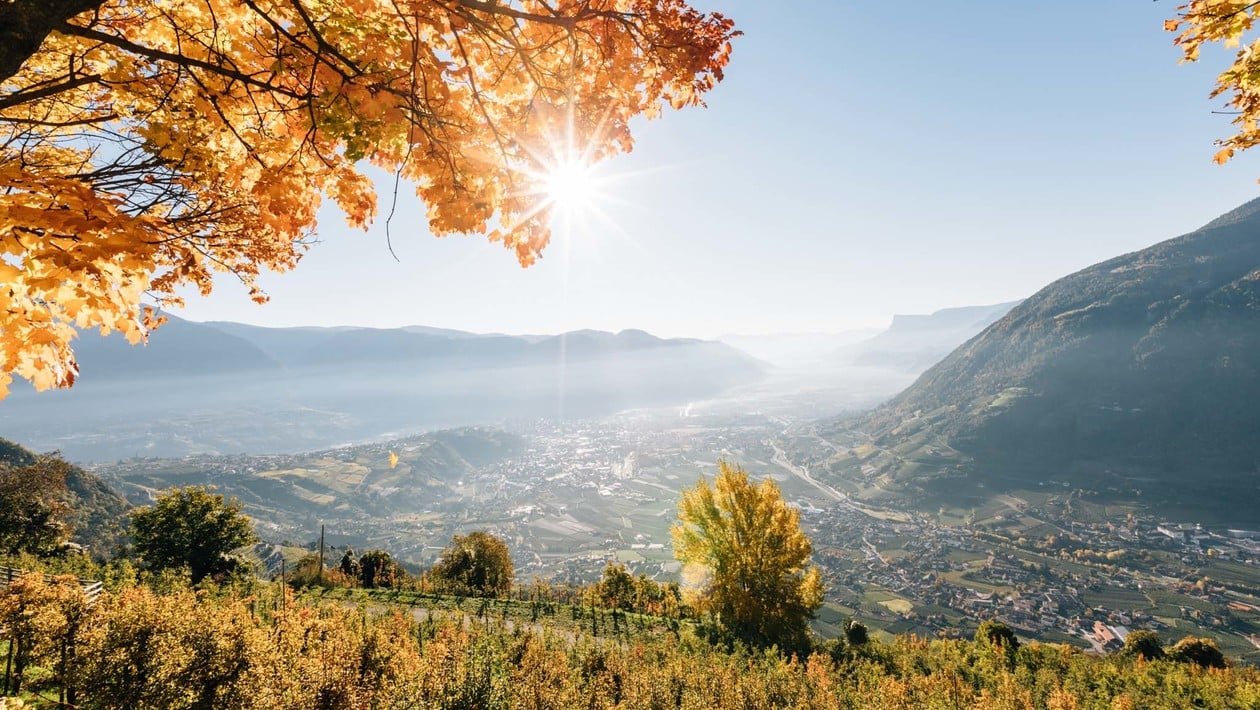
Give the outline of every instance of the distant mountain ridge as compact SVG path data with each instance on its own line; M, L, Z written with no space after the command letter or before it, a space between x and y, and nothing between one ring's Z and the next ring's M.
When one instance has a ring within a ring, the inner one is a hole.
M138 377L256 372L312 366L352 366L362 363L459 359L463 365L498 364L523 365L554 361L562 358L584 360L627 351L682 347L708 348L716 353L728 348L716 342L680 338L664 339L633 328L614 333L594 330L579 330L556 335L534 336L483 334L423 326L376 328L350 326L269 328L230 322L192 322L167 314L168 322L155 331L146 345L133 346L118 335L104 338L85 332L75 343L82 380L89 381L97 377L129 379ZM730 357L745 357L733 350L725 354Z
M683 405L765 377L764 363L726 344L692 339L662 339L637 329L611 333L586 329L547 337L468 333L418 326L388 329L350 327L265 328L234 323L195 323L172 317L142 348L86 332L76 344L81 375L73 390L39 393L20 387L0 403L0 431L44 449L60 449L76 460L97 461L126 456L179 456L198 453L285 452L308 450L441 428L502 423L520 419L593 417L633 408Z
M895 315L889 328L876 336L839 350L838 357L854 365L885 367L917 372L928 368L954 349L1009 312L1019 301L991 305L948 308L926 315Z
M1260 200L1255 200L1188 234L1097 264L1048 285L923 374L911 387L858 423L882 451L898 452L866 464L868 475L882 477L883 485L911 490L943 490L965 479L994 487L1057 480L1138 493L1153 503L1252 505L1260 490L1260 269ZM1260 524L1260 513L1251 510L1248 519Z
M119 334L102 337L93 331L84 331L73 343L81 380L110 379L130 379L135 377L178 376L276 370L282 367L281 363L249 340L219 329L210 324L196 323L168 315L168 322L155 332L147 344L134 346Z

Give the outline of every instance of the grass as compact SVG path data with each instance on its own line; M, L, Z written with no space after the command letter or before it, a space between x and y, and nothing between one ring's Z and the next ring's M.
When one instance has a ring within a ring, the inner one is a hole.
M964 564L987 559L987 554L978 552L956 549L952 549L946 554L946 558L950 563Z
M1087 604L1093 606L1100 606L1112 609L1150 611L1151 601L1146 595L1138 591L1118 588L1108 588L1098 591L1084 591L1081 595L1083 601Z
M913 611L914 604L908 600L902 599L891 599L877 602L894 613L903 614Z
M1260 568L1243 564L1238 562L1218 559L1208 561L1202 568L1203 575L1228 586L1245 590L1260 592Z

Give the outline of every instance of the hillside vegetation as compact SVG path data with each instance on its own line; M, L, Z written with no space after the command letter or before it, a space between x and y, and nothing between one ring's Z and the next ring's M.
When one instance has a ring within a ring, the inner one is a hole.
M242 591L173 589L161 592L127 583L88 609L75 599L74 587L57 587L30 577L0 597L0 615L11 616L16 604L38 611L39 626L30 628L31 666L42 668L25 692L30 701L70 694L81 708L406 708L908 708L1130 708L1134 709L1253 708L1260 704L1260 674L1250 668L1214 669L1172 660L1149 660L1130 654L1097 659L1063 646L1004 644L1001 634L972 641L927 640L901 636L890 644L860 638L832 643L802 655L711 644L685 626L678 634L597 637L576 629L552 631L545 621L530 625L501 622L492 603L488 614L426 613L376 602L355 607L281 597L270 584Z
M505 543L483 533L454 538L438 564L417 577L398 567L387 551L345 552L339 562L311 553L277 581L252 577L239 547L254 540L238 503L199 488L171 490L131 515L138 559L122 553L105 565L55 549L2 558L4 563L30 571L0 590L0 652L6 657L2 694L37 707L118 708L781 708L1254 708L1260 701L1260 671L1228 666L1218 647L1207 639L1186 639L1166 648L1153 632L1133 633L1123 652L1099 659L1067 645L1021 644L1010 627L991 621L981 624L973 641L902 636L883 644L854 619L843 625L843 638L820 639L802 626L820 602L820 576L805 566L813 545L799 529L799 517L770 480L753 483L744 471L721 463L712 488L703 480L683 496L675 536L685 542L680 558L702 574L682 585L632 576L623 565L607 564L600 582L584 587L515 584ZM103 580L107 591L91 600L86 594L83 579Z
M67 540L80 546L99 559L109 557L125 540L125 518L130 505L98 477L77 466L67 464L57 459L64 467L64 489L56 492L57 503L64 506L66 511L65 522L68 531ZM7 473L21 478L23 469L37 464L41 457L28 449L0 437L0 476ZM11 505L12 501L3 500L0 505Z

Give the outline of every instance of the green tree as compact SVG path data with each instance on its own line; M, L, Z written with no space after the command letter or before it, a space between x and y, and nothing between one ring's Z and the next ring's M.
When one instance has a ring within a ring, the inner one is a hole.
M503 595L510 591L514 575L513 566L508 548L502 540L486 532L478 531L465 535L456 535L442 554L440 559L430 573L436 589L448 593L486 597Z
M1225 668L1226 664L1223 654L1215 642L1211 639L1199 637L1188 637L1182 639L1168 649L1167 656L1172 660L1185 663L1193 663L1202 667Z
M597 592L601 602L607 608L630 610L635 607L636 585L634 577L628 572L624 564L616 564L609 562L604 569L602 578L597 587Z
M1004 623L996 620L986 620L979 625L975 635L977 645L993 654L994 658L1001 659L1007 669L1013 669L1015 665L1020 643L1014 631Z
M808 621L822 602L822 586L818 569L807 563L813 546L800 528L798 511L785 502L777 485L770 478L754 484L745 470L722 461L713 484L702 478L694 487L683 491L672 536L676 556L684 565L684 577L699 608L715 614L720 624L749 642L799 647L808 639Z
M228 555L234 550L257 542L250 519L241 513L240 501L212 493L211 489L193 486L171 490L157 499L153 506L140 508L132 513L131 520L135 549L149 570L188 569L194 584L209 576L224 576L238 571L241 563Z
M360 576L360 564L353 548L347 547L338 565L337 569L348 579L357 580Z
M976 643L986 643L993 646L998 646L1013 652L1019 648L1020 643L1014 631L1004 623L996 620L986 620L980 624L975 635Z
M863 646L869 642L869 633L867 627L863 624L855 619L848 619L844 626L844 630L846 641L853 646Z
M1122 653L1127 656L1134 657L1140 657L1146 660L1157 660L1163 658L1165 654L1161 641L1157 633L1147 630L1138 630L1131 633L1126 637Z
M0 460L0 551L15 553L47 554L66 542L71 532L67 517L71 511L66 503L67 491L66 479L71 466L57 455L39 456L27 465L16 465Z
M407 578L406 572L385 550L371 550L364 553L358 561L359 582L363 588L394 588Z

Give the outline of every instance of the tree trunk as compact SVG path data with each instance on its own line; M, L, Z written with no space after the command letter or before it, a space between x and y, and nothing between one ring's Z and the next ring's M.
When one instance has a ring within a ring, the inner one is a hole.
M58 25L74 16L100 6L106 0L13 0L0 2L0 84L18 72L24 62L39 49L45 39Z
M7 695L9 694L15 639L10 638L7 651L3 691Z
M25 667L26 663L24 659L24 646L18 638L10 642L17 648L14 653L13 676L10 687L8 691L11 695L16 696L20 695Z

